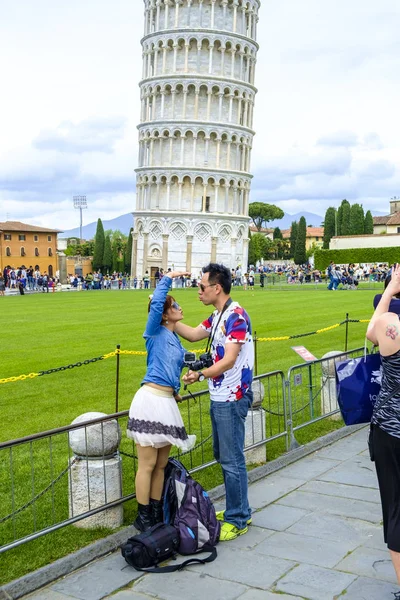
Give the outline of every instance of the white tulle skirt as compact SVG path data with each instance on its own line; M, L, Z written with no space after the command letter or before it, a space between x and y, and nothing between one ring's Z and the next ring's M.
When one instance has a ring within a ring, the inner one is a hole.
M175 399L171 393L160 390L144 385L137 392L132 401L129 413L127 436L141 446L151 446L155 448L160 448L170 444L175 446L184 451L191 449L195 445L196 436L187 434L180 412Z

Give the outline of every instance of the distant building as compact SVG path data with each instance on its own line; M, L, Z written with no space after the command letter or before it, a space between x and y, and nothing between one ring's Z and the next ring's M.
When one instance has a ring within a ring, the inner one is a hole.
M47 271L50 277L54 276L58 268L57 245L57 234L61 232L60 230L35 226L16 221L7 221L5 222L0 222L0 267L1 271L8 265L14 268L23 266L38 269L42 272Z
M373 217L373 234L400 234L400 198L394 197L390 202L390 214L388 215Z
M307 227L306 234L306 250L309 250L314 244L319 249L323 247L323 243L324 229L323 227ZM291 228L286 230L282 230L283 239L289 239L291 234Z

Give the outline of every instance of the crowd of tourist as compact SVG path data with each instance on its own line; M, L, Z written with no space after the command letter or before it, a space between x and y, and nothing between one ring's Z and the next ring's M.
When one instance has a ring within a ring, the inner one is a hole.
M28 268L24 267L14 268L7 266L0 275L0 295L4 295L6 289L13 290L18 290L21 295L25 294L25 290L46 292L55 291L57 285L59 281L58 277L50 277L47 271L42 272L38 269L33 269L32 265Z
M275 284L284 278L288 284L315 284L326 283L329 290L346 289L356 289L360 281L380 282L384 281L389 269L388 264L365 265L361 264L335 265L332 261L327 269L321 272L310 264L296 265L292 263L280 264L267 264L256 267L251 266L246 270L242 269L240 265L231 270L232 282L234 286L241 286L244 290L251 289L256 285L263 288L271 283ZM164 275L164 271L161 267L154 272L151 277L147 269L142 277L132 276L126 273L114 271L110 274L104 275L99 271L90 272L84 276L77 274L69 274L67 278L68 289L80 290L143 289L155 288ZM25 290L47 292L61 288L58 275L51 277L46 271L42 272L37 269L23 267L17 268L5 267L0 276L0 295L4 295L6 290L17 290L20 294L24 294ZM191 277L179 277L174 282L174 287L196 287L201 274L197 278L193 273Z

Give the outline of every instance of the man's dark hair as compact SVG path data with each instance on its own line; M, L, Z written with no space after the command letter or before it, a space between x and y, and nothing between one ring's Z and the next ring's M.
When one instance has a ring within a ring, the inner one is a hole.
M216 283L220 284L225 294L229 294L231 290L232 280L231 273L229 269L222 264L214 263L210 263L202 269L203 273L209 273L209 283L212 284Z

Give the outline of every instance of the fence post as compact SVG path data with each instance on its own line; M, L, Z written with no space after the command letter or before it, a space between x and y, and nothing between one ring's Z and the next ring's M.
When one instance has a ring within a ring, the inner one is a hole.
M289 378L285 380L285 391L287 403L286 405L288 412L288 418L286 419L289 439L289 451L293 450L301 446L296 439L294 434L294 430L292 408L291 388L290 384L290 380Z
M258 363L257 346L257 334L255 330L254 335L254 359L255 357L254 372L256 376L258 373L258 366L257 361Z
M120 412L118 411L119 405L119 381L120 361L120 355L118 351L120 350L120 346L119 343L116 347L117 351L116 356L116 398L115 413Z
M349 313L346 313L345 331L345 352L347 352L348 346L348 322Z

